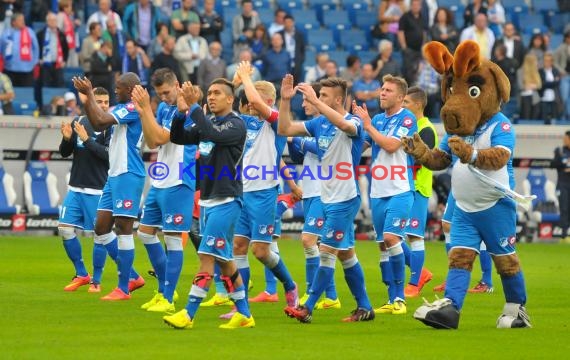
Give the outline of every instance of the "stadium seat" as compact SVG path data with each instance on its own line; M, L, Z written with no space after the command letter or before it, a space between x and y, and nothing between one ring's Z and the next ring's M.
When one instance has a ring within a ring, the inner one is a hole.
M347 51L343 50L333 50L335 51L330 51L328 52L329 56L329 58L337 63L337 67L341 70L345 68L346 68L346 61L347 57L351 54Z
M343 9L347 11L350 19L353 24L355 23L356 16L358 13L358 11L368 11L368 5L367 3L360 0L343 0L342 5ZM373 12L372 10L369 11Z
M559 13L552 16L554 17L549 18L550 22L548 25L552 31L553 33L557 33L562 34L567 24L570 23L570 13Z
M536 195L537 197L532 203L531 207L528 212L528 217L530 220L538 223L543 222L556 222L560 220L558 200L556 196L556 185L552 181L547 179L545 172L543 168L530 168L526 178L523 182L522 186L524 195Z
M283 9L289 13L293 10L299 10L303 8L303 1L301 0L277 0L276 3L277 3L277 7Z
M264 25L266 26L266 29L268 29L273 21L274 17L274 12L275 11L270 8L261 8L256 10L258 13L259 17Z
M17 196L14 187L14 180L13 176L5 172L4 168L0 164L0 214L16 214L20 212L20 205L15 204Z
M30 161L23 176L24 190L24 196L27 209L31 215L45 214L52 215L59 215L59 210L58 204L60 199L60 195L57 189L57 179L55 175L49 171L45 162L39 161Z
M377 57L378 53L377 51L373 51L367 50L369 51L359 51L357 54L357 55L360 59L362 64L365 64L370 63Z
M554 50L558 48L563 42L564 41L564 37L563 34L559 33L552 33L550 37L550 48Z
M345 31L340 32L340 45L347 51L354 53L360 51L369 49L369 45L366 40L366 36L363 30L355 29Z
M323 17L323 25L327 28L333 30L333 34L335 42L339 43L340 39L340 33L347 30L351 28L351 23L348 14L345 10L329 10L324 12Z
M355 22L353 23L354 27L358 28L362 30L367 31L371 30L377 22L377 14L366 10L358 10L355 15Z
M25 115L32 116L37 107L37 103L33 100L33 96L32 98L28 100L22 99L24 100L14 100L12 103L15 115Z
M537 13L539 12L543 13L554 12L558 11L558 7L557 0L534 0L532 3L534 11Z
M70 89L73 88L72 78L75 76L83 76L84 74L84 70L80 67L66 67L63 69L64 73L64 83L66 87Z
M307 32L308 45L313 47L317 51L327 51L336 49L336 44L335 44L332 30L311 30Z
M543 16L540 14L521 14L518 18L517 28L521 29L521 32L534 33L535 29L541 29L545 28L545 24Z
M304 110L302 106L303 100L303 95L299 93L296 93L294 97L291 100L291 111L292 111L294 115L296 120L306 120L307 118Z
M235 9L239 8L238 4L236 0L220 0L215 2L215 9L218 14L222 14L224 10L230 8Z
M308 3L308 8L311 8L315 10L317 14L317 17L322 24L324 20L324 12L336 9L336 5L330 0L309 0Z
M259 13L259 10L264 9L270 9L272 8L271 1L267 0L254 0L252 1L254 9L256 9Z
M306 30L319 29L321 25L317 18L315 11L311 9L304 10L298 9L292 9L291 14L295 20L296 27L301 29L306 35Z
M224 20L229 25L230 29L232 24L233 18L241 13L241 9L232 7L225 7L220 14L221 14Z
M65 93L71 91L69 88L62 88L46 87L42 87L42 91L43 103L47 104L51 101L53 97L57 96L61 96L63 97Z

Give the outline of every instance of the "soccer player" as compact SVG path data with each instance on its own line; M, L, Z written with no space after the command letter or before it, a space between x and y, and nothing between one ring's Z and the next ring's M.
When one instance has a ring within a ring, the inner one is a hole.
M175 291L183 265L183 253L182 234L191 230L195 182L194 168L196 145L177 145L170 142L170 130L173 118L177 111L177 101L179 84L174 72L168 68L162 68L155 71L150 80L160 101L155 118L152 111L148 92L141 86L136 86L132 94L135 107L140 115L144 137L147 144L151 150L159 146L157 162L165 165L167 173L155 173L152 184L145 201L138 231L138 235L145 247L158 279L158 291L151 300L143 304L140 308L153 312L166 312L171 313L175 311L174 301ZM162 245L157 235L159 228L163 229L166 250ZM177 175L175 169L180 169L180 163L184 166L183 172ZM191 126L191 120L188 116L184 125Z
M401 147L401 137L417 132L417 123L414 114L403 107L403 101L407 93L407 82L402 78L385 74L380 92L380 105L384 112L370 119L365 104L361 107L353 103L354 113L362 119L365 132L365 144L372 145L372 157L371 172L372 176L370 193L373 222L376 233L381 255L380 260L380 266L383 282L387 285L389 301L374 312L398 315L407 313L404 291L405 271L405 259L401 242L405 238L404 229L410 213L414 198L414 180L413 158L405 153Z
M250 269L247 255L250 242L255 257L268 268L282 282L285 292L286 301L289 306L296 306L298 302L298 294L297 287L282 259L276 252L271 251L272 236L275 229L275 209L277 201L279 180L278 174L282 152L286 143L286 138L277 135L277 129L278 111L271 107L275 105L276 91L272 83L264 81L253 82L251 78L252 69L250 62L241 62L237 68L234 84L242 83L248 101L247 110L241 108L242 118L247 128L247 140L245 145L243 163L243 173L244 207L235 230L234 248L236 263L244 282L248 283L250 275ZM231 312L225 315L230 316Z
M423 267L425 259L425 246L424 239L427 220L429 198L432 196L432 188L433 176L432 171L424 167L420 167L415 173L415 190L413 203L405 231L410 243L409 248L405 241L402 242L406 263L410 268L411 275L408 284L403 291L406 298L417 297L425 284L431 280L433 276L431 272ZM433 125L428 118L424 116L424 109L427 104L427 94L420 88L416 86L409 88L403 102L404 107L413 113L417 121L418 133L426 145L431 149L437 146L438 140L437 133Z
M107 249L113 259L116 248L116 260L118 268L118 286L101 300L127 300L131 298L130 292L144 286L144 279L133 270L134 252L133 223L137 219L144 184L145 170L140 151L142 140L142 129L139 115L131 101L131 92L136 85L140 85L140 81L137 75L133 73L124 73L117 82L115 93L119 102L110 113L103 111L96 103L91 83L87 78L74 77L73 82L76 89L87 97L85 104L87 117L95 131L103 130L113 126L109 149L109 159L110 165L109 174L98 207L95 229L96 236L95 241L108 245ZM111 232L114 223L118 237Z
M247 328L255 326L255 322L250 312L244 283L233 259L233 233L243 206L243 185L238 172L242 164L242 159L247 133L244 121L232 111L234 88L232 83L224 79L216 79L210 85L207 92L208 107L214 116L208 121L197 102L197 92L188 81L183 86L183 97L179 96L177 104L178 112L172 124L170 135L174 144L197 144L200 154L200 163L199 178L201 215L203 225L201 229L202 238L198 252L200 260L200 268L193 281L186 308L172 315L163 316L163 320L169 325L177 329L191 328L200 304L206 295L213 277L215 262L220 266L222 273L221 279L224 283L229 296L235 303L237 310L228 323L219 327L224 329ZM195 125L187 129L183 128L187 110ZM210 170L204 174L203 170Z
M75 276L70 283L63 290L68 291L75 291L81 286L91 283L88 292L101 292L100 286L103 269L106 260L107 250L97 237L93 249L93 277L91 278L87 271L83 262L81 244L75 233L75 228L93 232L98 203L107 178L107 172L109 168L109 159L108 148L111 135L111 130L95 131L85 116L81 116L70 123L63 123L61 128L62 138L59 148L62 157L66 158L73 154L70 180L68 185L69 191L62 206L58 227L59 234L63 239L63 245L68 256L75 268ZM109 108L109 94L106 89L98 87L93 90L96 104L106 113Z
M314 277L319 265L319 252L317 241L321 237L324 223L324 216L323 207L320 196L321 192L319 180L314 176L318 173L320 165L317 144L314 137L295 137L288 138L289 144L289 155L303 164L303 169L308 169L314 178L309 175L302 177L303 197L304 224L301 236L305 257L306 292L300 300L300 305L304 305L308 298ZM330 284L325 290L325 298L321 300L315 305L315 309L338 309L342 306L337 295L334 277L333 277ZM302 105L306 115L310 117L315 118L320 115L317 109L304 98ZM320 93L320 84L316 83L311 85L316 93Z
M316 139L321 165L324 169L321 178L321 197L325 218L323 228L323 235L319 250L320 261L306 304L295 307L289 305L285 310L286 314L303 322L310 322L315 305L333 277L337 256L342 264L346 281L357 303L357 308L347 317L342 320L348 322L373 320L375 316L366 291L363 271L354 249L355 241L353 224L360 207L360 197L354 166L359 163L363 139L361 120L345 111L344 106L347 94L347 82L339 78L329 78L322 81L319 98L310 84L303 83L294 88L292 75L286 75L283 80L281 90L282 98L280 108L282 115L279 121L279 134L287 136L310 136ZM305 96L305 100L314 106L321 115L307 122L291 121L290 116L290 101L297 89Z

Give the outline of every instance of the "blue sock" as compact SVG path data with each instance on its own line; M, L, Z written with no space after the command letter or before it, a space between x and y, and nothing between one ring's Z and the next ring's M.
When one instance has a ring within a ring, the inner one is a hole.
M331 279L330 283L325 290L325 294L326 298L334 300L336 300L338 297L336 289L335 281L334 276Z
M180 275L182 269L183 261L183 250L168 250L166 257L166 269L165 274L164 289L163 294L166 299L171 303L173 303L173 297Z
M405 276L405 263L404 254L402 249L399 244L388 249L389 255L389 261L392 268L392 272L394 281L393 282L394 284L396 297L405 300L404 290Z
M101 284L102 275L105 263L106 263L107 251L103 244L95 243L93 249L93 273L92 282L95 284Z
M104 245L107 251L107 252L112 259L112 260L116 262L117 261L118 251L118 242L116 236L112 241Z
M67 254L69 258L72 262L74 266L75 270L77 276L87 276L88 274L83 261L81 245L77 237L75 237L69 240L63 240L63 245Z
M150 244L144 243L150 262L157 276L158 280L158 292L164 294L164 287L166 272L166 268L167 256L163 246L160 242L156 242ZM135 277L130 277L135 279L139 276Z
M196 313L200 305L200 304L207 294L209 287L203 288L193 284L191 288L186 307L185 307L191 319L194 319Z
M343 261L342 263L344 271L344 276L347 284L353 296L356 300L358 308L366 309L368 311L372 309L372 307L366 291L364 275L362 268L355 255L353 258Z
M236 307L236 311L248 318L251 316L248 302L245 296L245 287L243 283L242 285L236 287L233 293L229 294L230 297L233 301Z
M280 280L283 284L284 288L286 292L293 290L296 286L289 272L282 259L279 256L279 261L275 267L271 268L271 271L276 278Z
M445 297L451 300L457 309L461 311L469 285L471 274L468 270L462 269L449 269L446 281Z
M131 267L129 275L129 279L138 279L140 275L138 274L134 268L135 267ZM134 255L133 256L134 258Z
M311 312L313 311L315 305L326 288L329 284L334 275L334 268L329 267L320 265L317 269L313 283L309 291L309 297L304 306Z
M526 290L524 278L522 271L519 271L518 273L512 276L507 276L501 275L501 279L504 291L506 302L520 304L525 306L527 298L526 295Z
M272 271L266 266L264 266L265 281L266 283L265 292L271 295L277 293L277 279L274 275Z
M316 273L319 266L319 258L317 255L316 257L312 257L308 258L305 259L305 263L306 285L306 293L308 293L311 288Z
M220 278L221 272L221 270L218 264L219 263L215 263L214 271L215 271L214 275L215 289L217 294L223 294L227 295L227 292L223 283Z
M492 287L493 286L492 281L492 259L490 254L485 250L481 250L480 253L480 262L482 274L482 281L490 287Z
M404 255L405 261L405 265L407 266L411 266L411 251L410 247L407 243L406 241L401 241L401 245Z
M380 268L381 272L382 282L386 285L388 294L388 300L390 304L393 303L396 297L395 287L393 281L393 277L392 268L389 262L389 256L387 251L381 251Z
M423 238L422 240L418 240L413 242L411 246L410 269L411 275L409 283L413 285L418 285L420 278L425 259L425 246Z

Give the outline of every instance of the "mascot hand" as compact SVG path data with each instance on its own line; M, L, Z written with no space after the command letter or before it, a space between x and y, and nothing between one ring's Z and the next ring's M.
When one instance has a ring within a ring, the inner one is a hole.
M461 163L470 163L473 152L473 147L465 142L462 138L458 137L452 137L448 139L448 144L453 154L455 155L460 159Z
M425 144L418 133L416 133L411 137L405 136L401 138L401 141L403 149L406 153L411 155L417 160L424 158L430 151L429 147Z

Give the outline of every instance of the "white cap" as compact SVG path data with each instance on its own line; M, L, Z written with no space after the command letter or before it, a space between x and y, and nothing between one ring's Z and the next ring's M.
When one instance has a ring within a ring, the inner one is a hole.
M72 92L67 92L64 94L64 98L65 102L67 102L73 100L77 101L75 94Z

